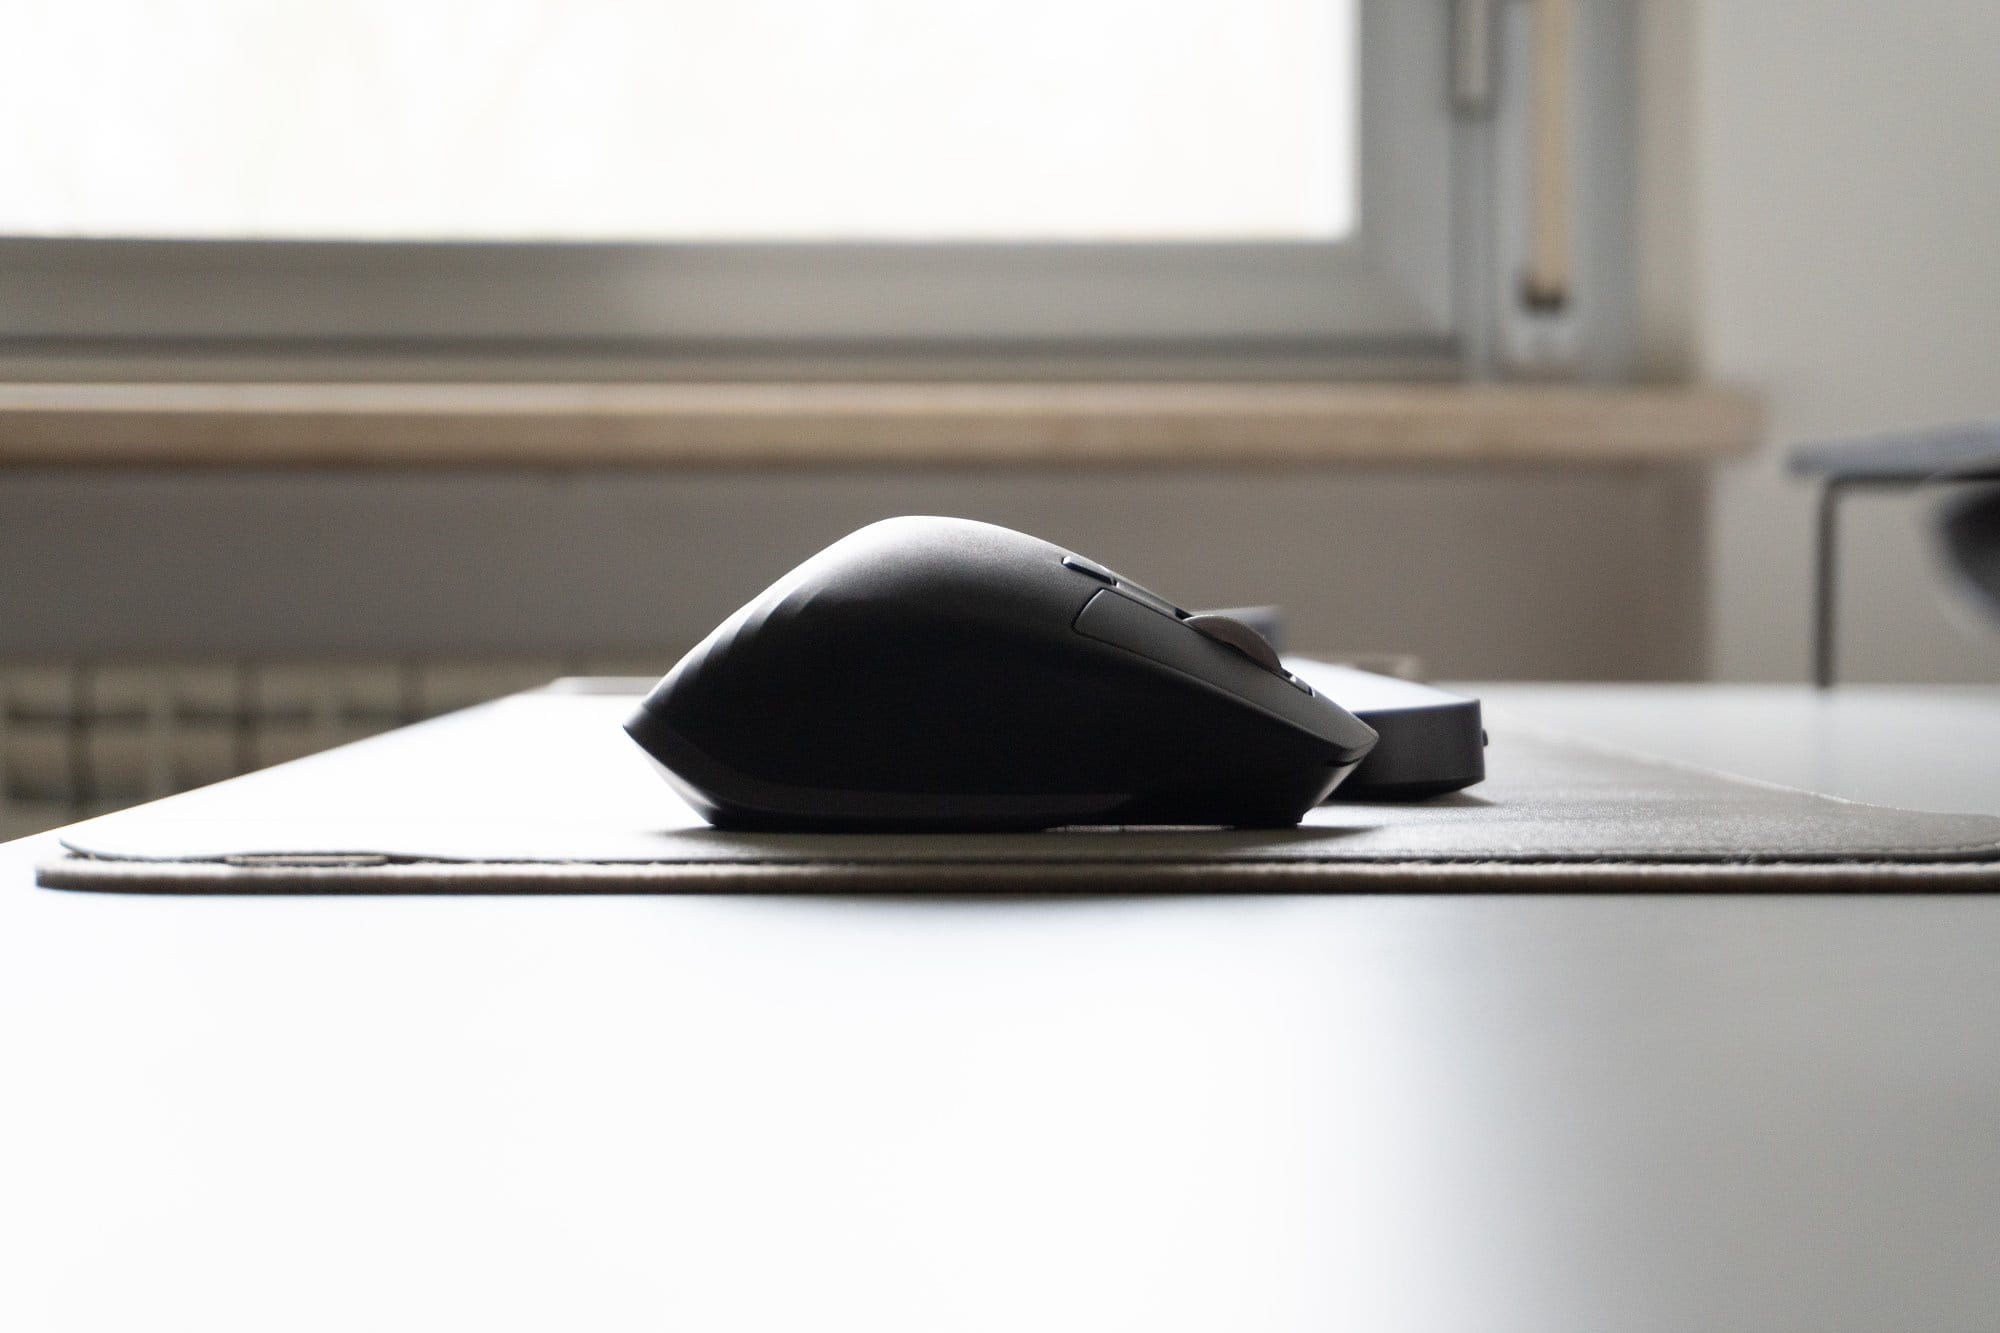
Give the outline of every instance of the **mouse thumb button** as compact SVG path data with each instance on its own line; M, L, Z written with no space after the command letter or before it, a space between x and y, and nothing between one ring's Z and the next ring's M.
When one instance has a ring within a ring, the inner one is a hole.
M1250 626L1227 616L1212 614L1197 614L1187 618L1184 623L1209 638L1233 648L1274 673L1286 674L1276 651L1266 639Z

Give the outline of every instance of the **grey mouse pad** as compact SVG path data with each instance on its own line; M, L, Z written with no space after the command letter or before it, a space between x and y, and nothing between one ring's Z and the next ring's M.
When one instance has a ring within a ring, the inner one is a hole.
M726 833L707 827L670 789L618 726L635 699L577 683L508 699L250 777L73 826L62 837L71 855L40 871L48 887L154 891L741 891L1254 889L1281 892L1364 891L1993 889L2000 886L2000 817L1912 812L1862 805L1714 773L1493 717L1486 783L1427 803L1323 805L1295 830L1077 829L1028 834L831 835Z

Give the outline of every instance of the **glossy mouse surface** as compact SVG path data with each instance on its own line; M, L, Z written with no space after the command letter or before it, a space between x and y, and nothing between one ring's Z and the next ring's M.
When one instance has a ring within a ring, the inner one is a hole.
M1228 618L1196 616L1060 547L1002 527L949 517L902 517L872 524L822 550L725 621L666 674L625 727L696 809L718 827L774 830L1031 829L1073 824L1293 825L1367 755L1376 733L1290 674L1256 632Z

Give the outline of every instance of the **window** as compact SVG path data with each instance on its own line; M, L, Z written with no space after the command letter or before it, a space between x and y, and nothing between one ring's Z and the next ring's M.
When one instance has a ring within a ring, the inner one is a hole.
M893 358L1094 350L1107 356L1384 355L1449 364L1465 343L1468 211L1482 208L1448 82L1453 17L1468 0L671 0L354 0L338 5L262 0L36 0L13 7L14 39L0 46L0 180L0 339L16 348L616 349L660 358L878 352Z
M953 0L740 0L662 5L541 0L383 0L312 6L253 0L197 6L56 4L2 86L12 122L41 124L35 140L15 139L0 229L18 235L202 239L645 242L1095 242L1338 241L1354 229L1355 0Z

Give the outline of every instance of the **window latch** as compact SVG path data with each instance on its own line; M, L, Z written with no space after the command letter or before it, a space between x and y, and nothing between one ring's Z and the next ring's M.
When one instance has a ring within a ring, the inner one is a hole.
M1528 309L1543 313L1561 311L1569 302L1572 284L1572 63L1574 0L1529 0L1531 55L1528 96L1528 256L1522 280L1522 301Z

